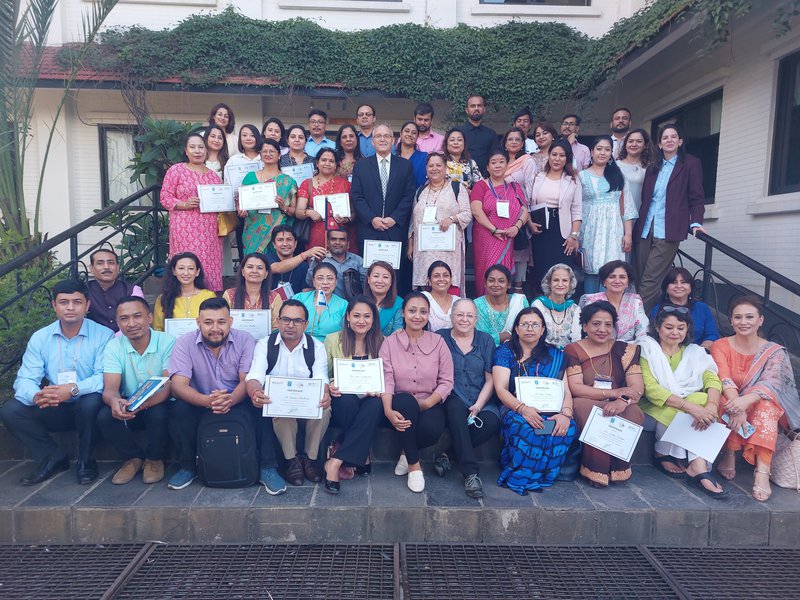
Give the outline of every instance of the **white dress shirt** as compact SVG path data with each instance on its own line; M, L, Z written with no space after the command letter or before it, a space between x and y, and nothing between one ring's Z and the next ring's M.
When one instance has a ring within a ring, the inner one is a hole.
M293 350L289 350L283 341L282 337L279 333L274 343L279 346L278 356L274 367L270 374L276 376L303 379L308 379L308 368L303 353L309 338L305 334L302 340ZM269 341L269 336L259 340L256 345L250 370L246 377L246 381L255 380L262 384L265 389L267 388L267 353ZM312 370L312 379L322 379L324 384L329 384L327 353L322 343L312 338L315 358Z

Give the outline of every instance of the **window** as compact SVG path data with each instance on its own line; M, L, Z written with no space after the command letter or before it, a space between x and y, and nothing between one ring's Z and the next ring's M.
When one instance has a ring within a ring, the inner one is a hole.
M773 149L770 182L770 195L800 191L800 51L782 59L779 63Z
M134 155L135 149L134 143L135 127L126 125L100 125L99 130L102 196L103 207L111 205L141 189L139 184L130 182L131 172L128 167ZM145 205L149 204L148 199L142 199Z
M701 159L703 175L703 183L706 204L713 204L715 197L723 91L720 89L653 120L651 136L656 145L659 128L668 123L677 123L683 131L685 152Z

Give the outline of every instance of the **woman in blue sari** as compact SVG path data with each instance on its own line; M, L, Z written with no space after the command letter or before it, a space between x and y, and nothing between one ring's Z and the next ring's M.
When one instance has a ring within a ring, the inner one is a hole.
M573 403L565 375L564 352L546 343L547 331L542 312L530 306L519 312L514 322L510 340L499 347L496 353L492 372L497 395L503 405L501 409L501 432L504 442L500 458L501 472L497 483L523 495L529 491L540 492L553 484L566 457L566 452L578 432L573 417ZM540 412L518 400L516 396L516 377L535 377L561 380L563 384L563 402L559 412L551 413ZM549 427L549 421L553 422L551 433L542 434L543 428Z

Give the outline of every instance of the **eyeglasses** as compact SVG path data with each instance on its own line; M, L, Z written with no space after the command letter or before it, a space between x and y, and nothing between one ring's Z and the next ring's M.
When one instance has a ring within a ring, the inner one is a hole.
M391 134L373 134L374 139L392 139L393 135Z
M662 312L671 313L676 313L685 315L690 313L689 308L682 306L666 305L661 308Z
M325 125L326 123L326 121L320 120L311 120L307 122L311 125Z
M561 124L564 126L568 126L572 127L577 126L577 122L571 121L563 121Z
M465 319L472 320L476 319L476 315L472 313L457 313L452 316L457 319Z
M323 283L335 282L337 278L333 276L317 276L312 279L316 282Z
M279 321L283 324L288 326L289 325L301 326L308 321L303 318L299 318L279 317Z
M542 326L540 323L536 322L520 322L519 325L520 328L535 331L539 330Z

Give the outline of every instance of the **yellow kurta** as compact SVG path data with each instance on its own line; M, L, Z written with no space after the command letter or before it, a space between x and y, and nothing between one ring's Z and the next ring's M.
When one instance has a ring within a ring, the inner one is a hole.
M216 293L211 290L199 290L199 292L191 297L180 297L176 298L172 318L197 318L200 306L204 300L216 297ZM165 318L164 311L161 304L161 296L159 295L155 303L153 328L158 331L164 331L164 324Z

